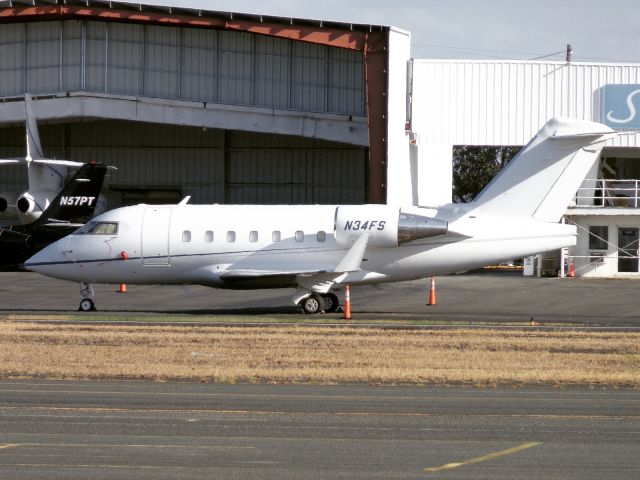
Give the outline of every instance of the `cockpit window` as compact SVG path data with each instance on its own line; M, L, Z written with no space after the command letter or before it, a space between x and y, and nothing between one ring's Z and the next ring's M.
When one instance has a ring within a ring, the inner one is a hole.
M74 234L81 235L117 235L118 231L118 222L103 222L91 221L85 225L74 232Z

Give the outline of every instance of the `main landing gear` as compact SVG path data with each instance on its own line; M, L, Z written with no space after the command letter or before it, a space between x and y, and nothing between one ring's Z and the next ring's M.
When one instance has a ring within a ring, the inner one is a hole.
M336 311L340 305L338 297L334 293L320 294L315 294L315 293L306 297L298 303L306 314L314 314L322 312L332 313Z
M92 311L96 311L94 300L94 292L91 284L82 282L80 285L80 292L83 297L80 303L78 310L85 312Z

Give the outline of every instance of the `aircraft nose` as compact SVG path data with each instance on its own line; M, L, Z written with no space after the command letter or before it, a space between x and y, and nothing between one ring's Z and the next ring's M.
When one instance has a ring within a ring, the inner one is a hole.
M29 270L37 272L40 272L40 268L44 261L47 256L45 251L48 247L45 248L34 255L24 262L24 266Z
M27 260L24 264L25 268L32 271L45 274L50 271L52 266L57 262L60 262L61 258L60 251L55 243L48 246L38 252Z

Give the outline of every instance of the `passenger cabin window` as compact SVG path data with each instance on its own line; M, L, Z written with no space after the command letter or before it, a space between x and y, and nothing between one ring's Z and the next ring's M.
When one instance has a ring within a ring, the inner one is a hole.
M281 232L279 231L273 231L272 234L272 241L275 242L280 242L281 240Z
M317 234L317 241L320 242L325 242L326 238L326 232L324 231L318 231Z
M182 241L185 242L190 242L191 240L191 231L187 230L186 230L182 232Z
M214 236L214 235L213 231L205 231L204 239L206 243L210 243L213 242Z
M232 243L236 241L236 232L234 231L228 231L226 236L227 242Z
M258 232L256 231L251 231L249 237L250 242L254 243L258 241Z
M74 232L74 234L81 235L117 235L118 231L118 222L105 222L91 221L85 225Z
M304 240L304 232L302 231L296 231L295 234L295 241L298 242L303 242Z

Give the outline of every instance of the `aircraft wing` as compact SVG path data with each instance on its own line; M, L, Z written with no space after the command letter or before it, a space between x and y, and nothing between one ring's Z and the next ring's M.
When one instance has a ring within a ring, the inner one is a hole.
M86 225L83 223L59 222L50 222L42 225L43 227L64 228L78 228Z
M283 288L296 287L298 284L298 277L302 275L311 275L324 273L326 272L321 270L305 271L278 271L240 269L236 270L229 270L221 274L219 278L226 285L239 289L245 288L249 289L256 288Z
M24 163L24 160L18 159L0 159L0 165L17 164Z
M229 270L221 274L219 278L226 284L235 288L279 288L304 286L315 291L328 291L332 285L339 282L349 272L359 271L369 238L369 233L361 235L346 253L339 263L333 269L313 270L274 271L245 269Z
M4 244L4 245L9 244L26 244L29 235L11 230L2 228L4 229L0 229L0 246Z

